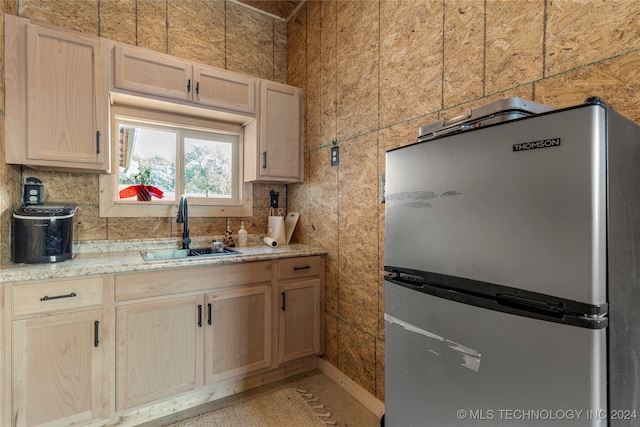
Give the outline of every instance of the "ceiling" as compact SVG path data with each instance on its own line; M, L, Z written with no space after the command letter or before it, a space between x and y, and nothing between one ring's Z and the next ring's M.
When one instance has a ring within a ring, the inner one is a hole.
M291 14L299 4L306 0L237 0L240 2L273 15L286 19L290 17Z

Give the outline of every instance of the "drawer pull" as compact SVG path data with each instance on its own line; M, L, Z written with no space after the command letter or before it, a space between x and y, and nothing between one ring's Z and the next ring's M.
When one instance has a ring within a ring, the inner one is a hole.
M307 265L303 267L295 267L294 265L293 270L295 271L302 270L306 270L311 269L311 266Z
M202 308L203 308L201 304L199 304L198 307L198 327L202 327Z
M68 298L72 298L77 296L78 295L74 292L70 292L72 293L65 295L51 296L45 296L41 298L40 297L40 301L47 301L57 299Z
M208 303L208 325L212 325L212 303Z
M282 300L282 304L281 309L283 312L286 311L285 305L286 306L285 300L286 294L285 292L281 292Z

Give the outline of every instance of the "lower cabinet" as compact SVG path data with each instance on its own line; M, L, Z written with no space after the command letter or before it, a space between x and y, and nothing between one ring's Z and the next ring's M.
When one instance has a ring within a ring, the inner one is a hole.
M269 367L271 362L271 287L266 285L235 290L229 290L213 293L207 295L207 324L205 328L205 383L209 384L219 380Z
M102 415L101 389L102 371L104 360L104 347L99 344L96 331L102 319L102 310L93 310L17 321L13 322L13 379L14 418L16 426L35 426L54 421L66 421L69 425L98 418Z
M137 303L116 307L116 410L120 410L152 401L198 387L203 384L203 335L202 324L203 296L189 296L158 301Z
M19 427L82 425L110 425L125 418L133 423L146 421L242 390L251 388L314 367L313 356L322 353L323 345L324 257L314 256L223 265L184 268L4 284L0 298L0 320L6 321L4 346L0 363L5 363L1 396L8 396L0 401L0 425Z
M311 256L285 259L278 260L278 291L279 295L278 338L278 360L280 364L311 355L318 355L323 352L324 338L324 258L319 256Z
M271 367L272 335L271 262L183 270L168 270L158 274L145 274L119 275L116 280L116 298L128 299L116 306L116 410L122 410L151 402L228 378ZM164 286L181 280L185 282L185 286ZM224 280L207 280L202 278L224 276ZM191 291L192 295L181 296L184 291ZM187 281L191 274L193 280Z
M108 366L107 362L108 332L104 325L105 315L102 307L103 277L95 276L91 278L20 283L10 286L13 318L11 328L11 392L12 398L11 425L18 427L48 425L73 425L103 418L108 415Z
M280 284L281 300L279 323L279 331L278 362L283 363L313 354L320 354L320 279L315 279Z

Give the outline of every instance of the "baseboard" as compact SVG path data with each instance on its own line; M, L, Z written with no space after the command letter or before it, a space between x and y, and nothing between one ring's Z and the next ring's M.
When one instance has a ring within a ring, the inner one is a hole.
M380 417L384 414L384 403L361 386L324 359L318 357L318 369L330 378L348 393L357 400L364 406L377 416Z

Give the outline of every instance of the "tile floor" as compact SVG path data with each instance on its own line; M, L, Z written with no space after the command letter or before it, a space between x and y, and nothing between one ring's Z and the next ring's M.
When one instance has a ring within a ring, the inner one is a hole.
M244 400L269 391L292 387L298 389L306 390L307 393L312 393L314 397L318 397L319 403L325 405L323 411L331 413L330 420L336 420L336 427L380 427L380 421L378 417L362 405L322 372L317 369L301 374L212 402L144 424L143 427L161 427L177 421Z

